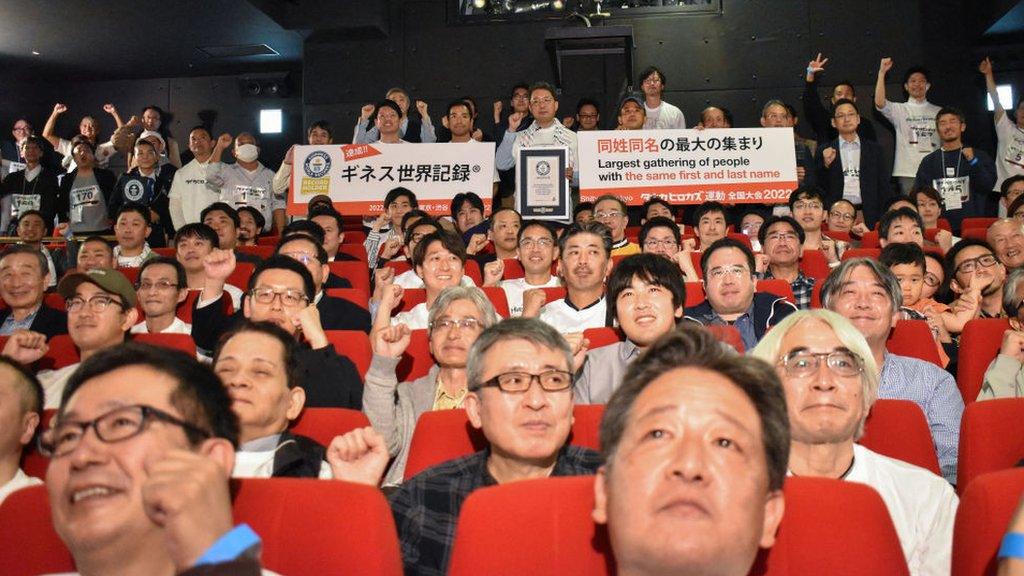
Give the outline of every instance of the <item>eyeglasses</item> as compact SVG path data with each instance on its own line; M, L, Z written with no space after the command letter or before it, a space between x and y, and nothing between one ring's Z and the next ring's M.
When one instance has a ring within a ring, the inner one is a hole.
M105 311L113 302L123 309L123 305L120 301L109 296L101 295L97 295L87 300L80 297L74 297L66 299L65 304L67 312L79 312L87 304L91 311L98 313Z
M528 95L526 94L516 94L511 97L512 100L526 100L528 99Z
M708 278L712 280L722 280L727 274L736 277L741 277L750 275L750 271L747 267L740 265L733 265L731 266L725 266L717 267L707 272Z
M281 252L280 254L291 258L300 262L305 265L309 264L309 263L314 261L319 262L318 257L304 252L290 251L292 252Z
M940 281L936 275L928 273L924 277L924 284L931 288L935 288L939 286Z
M554 241L550 238L539 238L535 239L531 238L523 238L519 243L520 248L530 249L536 246L542 248L548 248L554 245Z
M787 114L777 114L773 113L768 115L764 117L769 120L787 120L791 119L791 115Z
M148 291L153 290L162 292L178 288L177 284L172 283L166 280L162 280L155 282L143 281L136 284L136 291Z
M418 243L426 234L424 233L414 233L410 236L408 244L410 245Z
M784 367L787 377L802 378L812 376L818 373L822 357L826 360L826 364L831 371L837 375L845 377L855 376L861 373L863 369L861 357L848 350L841 349L825 353L813 353L806 350L794 350L783 357L780 363Z
M179 426L188 431L205 439L211 437L211 433L179 419L161 410L145 405L133 405L114 409L90 421L85 422L67 421L60 421L41 435L38 443L40 451L44 456L51 458L66 456L76 449L88 429L92 428L98 439L104 443L115 443L135 437L144 431L148 422L157 420Z
M956 268L956 273L972 273L980 266L986 268L991 267L997 263L997 260L995 256L991 254L987 254L961 262Z
M653 249L660 246L668 248L674 247L678 246L678 242L673 239L666 239L662 240L652 239L647 239L644 243L645 248Z
M595 212L594 217L599 220L603 219L616 218L622 217L624 214L619 211L602 211L600 212Z
M450 318L445 318L432 322L429 326L431 330L438 330L449 331L457 326L460 330L475 331L482 329L480 320L474 317L465 317L460 319Z
M830 217L840 221L852 221L856 218L854 214L847 214L833 211L829 213Z
M642 84L659 84L662 82L661 81L660 77L656 75L653 75L643 80Z
M482 383L480 387L498 387L502 392L511 393L523 393L528 391L535 379L544 391L551 392L566 390L572 386L572 375L569 371L557 370L549 370L538 374L532 374L524 372L509 372L501 374Z
M309 300L302 291L293 289L278 290L268 287L258 287L251 290L249 294L257 303L267 305L272 304L275 299L280 297L282 304L287 307L305 306Z

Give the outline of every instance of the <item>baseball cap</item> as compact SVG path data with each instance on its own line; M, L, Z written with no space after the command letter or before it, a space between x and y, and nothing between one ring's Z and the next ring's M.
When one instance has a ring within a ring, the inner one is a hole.
M83 272L77 272L69 274L62 279L58 285L57 292L65 298L73 297L78 286L85 282L92 283L108 293L119 295L127 307L134 307L137 302L136 293L130 281L119 271L107 268L98 268Z

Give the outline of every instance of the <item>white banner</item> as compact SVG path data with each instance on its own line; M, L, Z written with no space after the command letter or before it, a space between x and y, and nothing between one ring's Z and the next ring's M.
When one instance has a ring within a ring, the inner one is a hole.
M449 214L450 200L460 192L475 192L484 200L485 208L490 205L494 175L495 143L468 143L398 144L363 144L312 146L296 146L293 156L293 166L288 203L288 214L301 215L307 212L306 205L311 197L322 194L330 196L338 210L348 214L374 215L383 212L383 201L388 191L397 187L405 187L416 194L420 209L432 214Z
M661 197L674 204L699 204L709 200L727 203L780 203L786 201L791 191L797 187L796 160L792 128L734 128L729 129L613 131L578 131L579 171L581 201L592 201L599 195L612 194L620 197L631 205L640 205L652 197Z

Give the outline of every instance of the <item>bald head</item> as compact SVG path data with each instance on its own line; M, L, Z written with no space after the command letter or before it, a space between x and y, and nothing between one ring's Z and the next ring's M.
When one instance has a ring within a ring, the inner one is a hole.
M1024 223L1012 218L1003 218L991 224L987 231L987 241L992 246L999 261L1009 269L1024 266Z

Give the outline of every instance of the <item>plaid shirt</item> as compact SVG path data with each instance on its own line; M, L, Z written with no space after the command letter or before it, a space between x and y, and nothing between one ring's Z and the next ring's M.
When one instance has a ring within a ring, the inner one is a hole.
M794 295L796 305L799 310L811 309L812 294L816 279L805 276L800 270L795 280L790 283L791 288ZM763 275L761 279L775 279L769 268Z
M471 455L434 466L403 483L400 488L390 495L390 501L399 537L405 576L444 576L447 572L459 514L462 506L469 494L479 488L498 484L487 470L488 449ZM594 475L601 462L598 453L590 449L566 445L559 452L552 476Z

